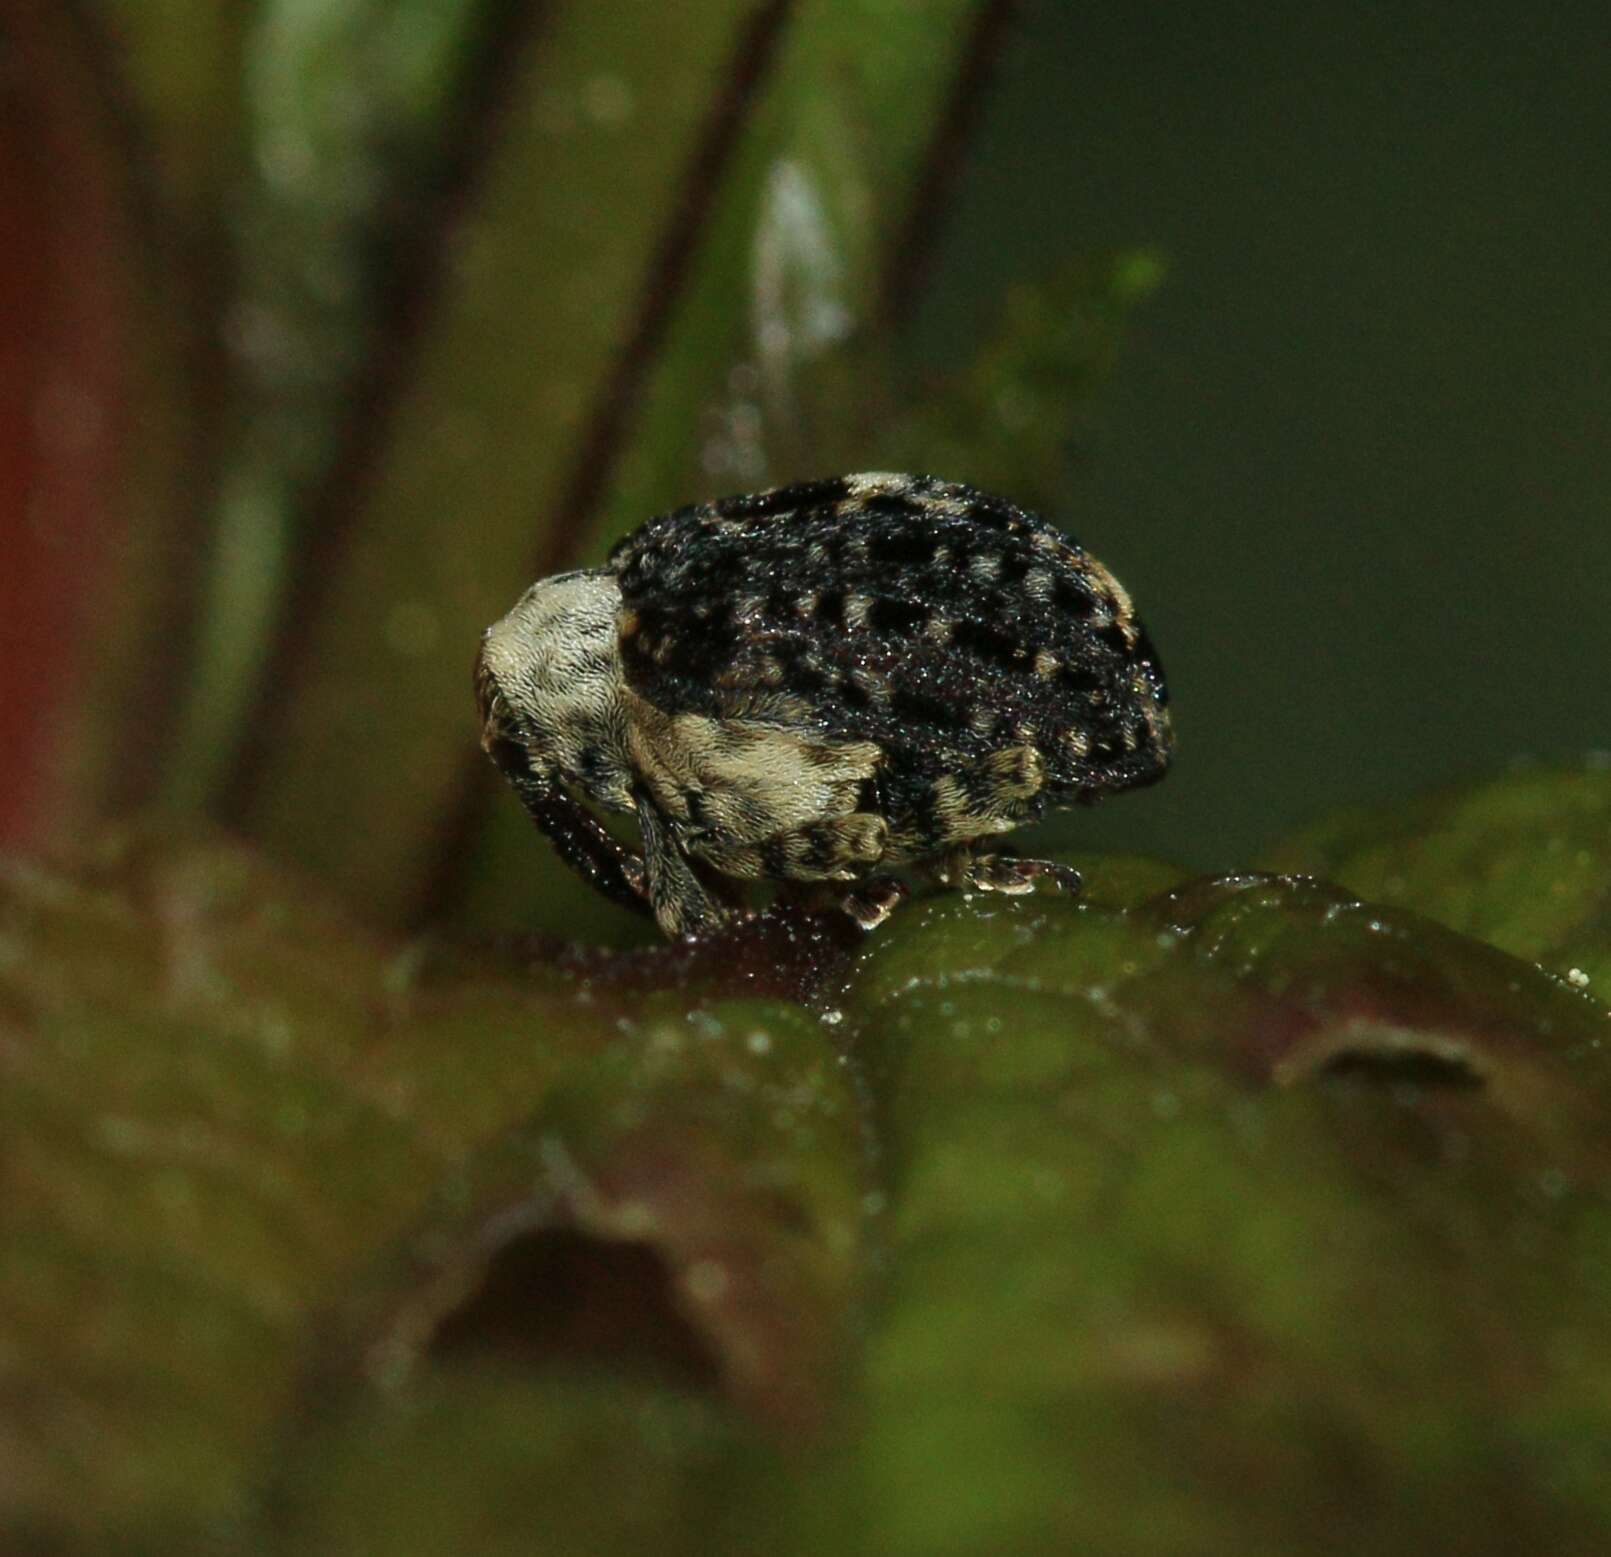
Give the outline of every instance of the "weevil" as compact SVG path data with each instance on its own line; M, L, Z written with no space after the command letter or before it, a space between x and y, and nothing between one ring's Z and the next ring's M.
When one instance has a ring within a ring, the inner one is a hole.
M1103 565L1055 526L1004 499L934 477L873 473L822 480L685 507L650 520L615 546L604 565L539 580L483 638L474 674L485 748L564 861L611 899L652 915L668 938L703 935L744 911L743 882L831 883L844 909L870 930L890 913L907 889L893 870L918 865L944 884L1008 893L1031 891L1039 878L1076 890L1070 867L1013 855L990 841L1057 808L1157 781L1168 768L1173 746L1164 673L1126 591ZM642 852L613 837L590 808L636 816Z

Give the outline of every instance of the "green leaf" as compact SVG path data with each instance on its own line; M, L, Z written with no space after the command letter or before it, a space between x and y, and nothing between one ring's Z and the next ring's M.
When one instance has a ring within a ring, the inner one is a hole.
M1104 904L1100 878L1086 903L937 904L913 911L860 959L853 1008L881 1107L889 1289L867 1349L865 1454L875 1520L868 1549L899 1552L1066 1551L1141 1552L1505 1550L1519 1528L1544 1547L1558 1531L1611 1533L1611 1498L1590 1473L1611 1430L1611 1329L1601 1299L1611 1253L1607 1014L1523 963L1418 919L1303 880L1254 877L1196 883L1127 911ZM1569 1484L1553 1468L1563 1454L1577 1467Z
M1277 869L1310 871L1331 878L1370 898L1407 907L1565 974L1579 987L1611 990L1611 766L1599 755L1571 768L1531 767L1391 806L1347 813L1298 834L1274 850L1269 861Z
M13 864L0 879L0 1194L8 1218L0 1274L0 1462L8 1467L0 1524L51 1546L425 1553L518 1549L539 1528L544 1549L856 1552L1593 1550L1611 1537L1610 1090L1606 1011L1568 982L1426 918L1305 877L1253 875L1194 881L1155 861L1086 859L1080 898L944 895L910 905L863 942L835 918L775 912L714 943L613 954L545 943L403 943L368 933L303 885L230 846L128 836L72 875Z
M524 959L410 951L362 932L305 889L232 849L121 839L76 878L16 865L0 881L0 1170L7 1220L0 1298L8 1344L0 1354L0 1461L8 1467L0 1525L89 1538L124 1529L172 1551L247 1517L309 1402L366 1416L376 1388L433 1387L431 1336L469 1362L503 1347L495 1304L460 1302L500 1261L515 1260L542 1292L551 1266L610 1271L624 1247L652 1280L625 1293L666 1323L577 1326L579 1355L624 1356L629 1378L672 1370L784 1433L801 1434L829 1412L846 1345L859 1249L863 1125L852 1084L809 1013L778 1000L652 997L610 987L632 970L523 972Z
M496 0L351 0L341 5L265 0L223 33L233 52L218 61L212 89L232 113L235 187L213 188L211 205L182 214L198 221L216 273L191 277L194 302L221 311L209 324L221 382L199 386L219 406L207 554L197 573L195 641L164 795L170 806L192 810L216 802L251 734L290 599L310 586L298 573L335 521L316 502L362 458L364 422L409 353L402 305L426 286L441 243L443 184L464 174L465 147L495 85L487 57L520 41ZM149 106L170 150L171 116L187 99L170 73ZM172 37L160 19L135 28L151 56Z

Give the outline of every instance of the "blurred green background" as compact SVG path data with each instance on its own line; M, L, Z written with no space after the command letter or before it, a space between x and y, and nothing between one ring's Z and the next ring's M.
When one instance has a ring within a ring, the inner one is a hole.
M590 561L649 513L688 500L843 468L930 467L1049 508L1130 584L1160 645L1177 701L1181 758L1166 786L1047 826L1057 842L1154 851L1198 868L1237 868L1283 829L1337 805L1374 802L1523 756L1584 753L1606 743L1611 528L1606 522L1611 326L1611 64L1597 7L1358 10L878 1L527 5L508 0L88 1L67 11L0 5L11 230L6 249L9 582L0 579L7 778L0 839L50 849L105 814L200 811L332 879L382 921L531 926L617 940L641 931L568 881L478 758L466 670L478 632L538 573Z
M1202 867L1235 868L1277 830L1331 807L1380 801L1518 758L1576 754L1611 743L1611 64L1603 6L1565 4L1537 14L1484 3L1455 8L1403 0L1386 7L1036 6L1003 62L949 242L928 343L939 351L975 296L1012 265L1033 267L1069 244L1148 242L1168 256L1169 283L1135 315L1115 375L1079 426L1062 515L1132 586L1160 643L1178 703L1181 761L1165 787L1079 821L1081 836L1154 850Z

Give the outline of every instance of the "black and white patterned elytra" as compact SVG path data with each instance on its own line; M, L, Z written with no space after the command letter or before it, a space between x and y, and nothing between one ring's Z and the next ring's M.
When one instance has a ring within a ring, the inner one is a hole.
M1069 882L1067 869L978 850L978 843L1060 806L1157 780L1172 753L1167 694L1155 652L1123 588L1098 561L1044 520L999 498L929 477L878 474L843 477L688 507L650 521L615 547L605 568L543 582L488 634L478 672L487 746L564 856L611 895L649 905L668 934L699 933L735 910L729 879L850 882L846 908L874 924L899 900L890 867L930 861L942 879L1000 891L1028 891L1039 874ZM639 815L645 859L623 852L591 818L558 818L579 796ZM555 613L562 592L587 601L587 612Z

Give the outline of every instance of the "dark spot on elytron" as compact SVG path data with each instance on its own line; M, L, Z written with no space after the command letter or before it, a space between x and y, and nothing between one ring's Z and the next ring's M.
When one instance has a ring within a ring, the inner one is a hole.
M843 625L846 600L846 592L842 589L834 589L822 592L819 596L814 614L817 620L836 625Z
M1129 643L1123 630L1118 623L1114 622L1095 630L1094 636L1117 655L1125 658L1129 655Z
M992 529L1004 529L1012 524L1016 516L1011 510L1005 507L981 501L976 501L969 504L966 510L966 516L968 520Z
M802 694L820 693L828 684L828 679L823 671L803 660L796 659L785 666L784 671L785 684L792 691Z
M932 560L934 545L933 538L927 529L913 528L883 531L871 535L868 542L869 560L877 566L893 567L924 564Z
M1086 666L1070 662L1064 665L1058 679L1062 685L1072 690L1084 693L1093 692L1105 684L1105 679Z
M966 710L956 702L914 688L897 688L892 696L892 710L898 718L919 725L951 727L965 722Z
M1030 558L1020 553L1003 553L999 578L1002 583L1011 585L1020 583L1026 577L1031 565Z
M1001 664L1015 664L1021 657L1022 646L1014 635L987 622L966 620L957 623L953 632L953 645L962 650Z
M910 493L885 491L871 494L864 498L859 506L869 513L913 516L923 512L922 506Z
M928 620L929 610L925 605L916 602L881 598L874 601L869 613L869 622L875 630L893 635L909 635Z
M844 499L850 490L844 477L820 481L802 483L768 492L741 495L720 500L713 505L713 511L721 517L761 517L834 504Z
M1094 594L1088 589L1079 587L1066 578L1058 578L1054 584L1052 594L1052 602L1056 610L1062 613L1082 618L1089 616L1096 605Z
M800 638L780 635L771 642L771 652L781 666L786 684L793 690L800 692L820 691L829 684L829 679L817 663L813 663L808 642Z
M843 680L837 689L837 695L845 706L854 709L863 709L869 706L871 699L867 690L859 683L852 679Z
M680 673L692 676L704 675L729 662L740 641L738 631L730 620L704 623L701 632L676 636L668 635L663 641L670 642L675 650L673 663Z

